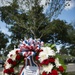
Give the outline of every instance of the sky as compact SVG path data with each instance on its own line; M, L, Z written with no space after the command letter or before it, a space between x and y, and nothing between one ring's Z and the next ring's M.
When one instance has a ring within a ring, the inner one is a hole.
M68 23L72 23L70 22L75 21L75 0L72 0L69 2L70 6L66 6L65 8L59 16L60 19L63 20L67 21Z
M57 18L57 19L64 20L69 23L72 23L70 22L75 21L75 0L69 0L69 1L70 6L66 6L65 8ZM11 33L7 31L9 30L6 28L6 24L4 22L0 21L0 31L4 32L3 33L11 35ZM0 0L0 1L1 1L2 0ZM43 0L43 1L44 1L45 0ZM68 0L67 0L67 1L68 1Z

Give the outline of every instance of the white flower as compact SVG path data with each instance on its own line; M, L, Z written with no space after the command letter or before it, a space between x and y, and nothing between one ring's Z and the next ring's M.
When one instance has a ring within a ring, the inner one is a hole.
M7 63L6 64L5 68L8 69L11 67L11 64Z
M8 57L12 59L12 60L16 60L15 59L17 55L15 54L8 54ZM12 53L13 53L13 52L12 51ZM11 55L12 55L12 56L11 57Z
M14 60L15 60L15 59L17 55L14 55L10 57L12 58L10 59Z
M8 55L7 56L7 57L13 59L11 60L15 60L16 56L17 56L16 51L20 49L16 49L11 51L10 51Z
M2 75L10 75L6 73L4 74Z
M46 59L48 59L48 55L46 53L42 52L39 54L39 61L41 62Z
M16 55L15 50L11 50L7 56L9 58L12 56L10 55L15 55L15 53Z
M49 56L55 56L55 51L53 50L49 47L41 47L42 50L43 48L43 52L47 54Z
M59 72L58 70L58 75L63 75Z
M59 63L59 59L57 58L56 57L55 62L57 68L62 65Z
M49 56L55 56L55 51L53 49L52 51L50 47L42 47L40 48L44 51L40 52L39 57L40 62L41 62L46 59L48 59Z
M46 65L48 66L43 66L43 71L47 72L47 73L51 72L54 66L51 64Z
M49 52L49 56L55 56L55 51L54 50L50 50Z

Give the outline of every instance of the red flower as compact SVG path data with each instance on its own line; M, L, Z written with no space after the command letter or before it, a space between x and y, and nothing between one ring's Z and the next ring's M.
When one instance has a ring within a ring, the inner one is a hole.
M39 58L38 56L35 57L37 61Z
M65 71L63 70L65 69L61 66L59 66L58 70L61 72Z
M54 75L51 73L47 74L50 75Z
M52 56L50 59L49 57L49 62L51 63L55 62L55 60Z
M14 72L14 69L12 68L9 69L11 74L12 73Z
M49 60L48 59L44 60L41 64L42 65L48 65L49 64Z
M13 60L9 58L7 61L10 65L11 64L13 63Z
M10 70L8 69L6 69L2 72L9 74L10 74Z
M52 70L51 75L58 75L58 74L57 70Z
M18 63L15 61L13 61L12 65L16 65Z
M21 58L22 57L18 54L16 57L16 60L20 60Z
M43 72L42 75L47 75L47 73L45 72Z
M6 69L2 72L9 74L13 73L14 71L14 69L12 68L8 69Z
M18 50L17 49L16 54L19 54L20 50Z

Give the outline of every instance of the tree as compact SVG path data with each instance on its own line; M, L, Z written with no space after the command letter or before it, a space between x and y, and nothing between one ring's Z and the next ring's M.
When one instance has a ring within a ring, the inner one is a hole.
M43 6L42 4L43 0L24 0L21 1L17 0L13 0L13 1L9 6L5 6L0 8L1 14L1 20L8 24L10 24L14 25L14 27L22 28L24 28L20 30L23 30L25 36L26 34L28 37L32 37L31 36L35 38L41 38L47 35L49 31L47 31L51 29L47 28L50 26L49 22L54 18L60 14L63 9L65 5L65 0L61 1L63 0L55 0L57 1L53 0L44 0L45 1ZM46 10L45 14L44 12L43 14L44 10ZM45 29L46 31L46 32L44 31ZM17 36L16 34L15 36Z
M14 49L14 43L10 43L7 48L8 52L9 51Z
M6 47L8 42L8 38L6 34L5 34L0 31L0 51L1 49L1 48L5 48Z
M69 50L71 55L74 56L75 56L75 27L73 27L73 28L69 30L70 43L70 47L69 45L68 49Z
M69 48L70 52L70 55L75 56L75 45L73 45Z
M65 46L62 46L60 50L60 54L64 55L62 54L64 54L68 55L68 51L66 47L65 49Z
M63 44L67 43L71 43L71 38L69 33L72 28L73 30L73 27L69 24L66 23L68 22L61 20L57 19L57 20L54 19L51 23L50 21L50 26L47 28L50 29L48 34L47 37L48 35L48 40L52 43ZM44 36L43 39L45 39Z

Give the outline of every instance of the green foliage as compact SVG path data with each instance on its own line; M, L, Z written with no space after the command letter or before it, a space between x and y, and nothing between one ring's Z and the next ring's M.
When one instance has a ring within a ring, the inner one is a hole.
M12 43L8 45L7 50L9 50L9 51L14 49L14 43Z
M59 62L61 63L65 70L66 72L67 67L64 62L63 58L58 54L55 56L59 58Z
M63 73L61 74L63 75L67 75L69 74L65 72Z
M54 50L55 52L57 50L55 46L55 44L51 44L47 43L44 45L46 47L47 46Z
M75 56L75 45L73 45L68 48L69 52L70 55Z
M75 49L71 49L70 52L71 55L74 56L75 56Z
M0 31L0 51L1 49L1 48L5 48L8 42L8 36Z
M52 32L50 33L53 40L54 37L56 43L68 43L70 38L69 39L69 35L68 32L70 28L72 28L70 25L65 22L66 21L61 20L57 19L59 20L53 20L51 23L51 27L52 31L51 29Z

